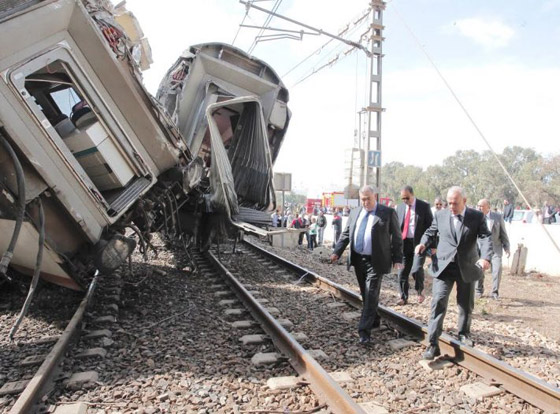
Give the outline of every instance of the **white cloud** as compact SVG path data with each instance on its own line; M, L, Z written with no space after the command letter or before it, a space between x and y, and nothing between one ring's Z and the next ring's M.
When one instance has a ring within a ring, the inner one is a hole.
M497 20L490 20L482 18L468 18L459 20L454 23L454 27L464 36L471 39L475 42L489 48L497 48L507 46L515 34L513 29L502 22Z

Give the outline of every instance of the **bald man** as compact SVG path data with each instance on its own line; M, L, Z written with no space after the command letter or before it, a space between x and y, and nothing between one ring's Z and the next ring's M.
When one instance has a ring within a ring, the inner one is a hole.
M510 255L510 245L508 236L505 227L504 219L499 213L491 211L490 202L486 199L481 199L477 204L477 209L483 213L485 217L487 225L492 234L492 239L493 253L491 259L492 283L492 290L491 295L494 300L499 300L499 288L501 280L502 270L502 257L504 250L508 258ZM484 290L484 273L482 278L477 281L476 286L476 296L482 297Z
M429 345L422 357L427 360L431 360L440 355L439 338L442 332L444 319L447 309L449 297L454 284L457 288L458 322L459 340L468 346L474 346L470 335L471 317L474 306L474 292L475 282L481 278L484 270L489 268L492 251L491 234L482 213L474 209L466 207L466 197L464 191L461 187L454 186L450 188L447 195L448 209L440 210L436 212L431 226L425 232L415 250L415 254L422 254L428 246L432 246L437 242L437 268L432 267L433 284L431 310L428 328L428 339ZM480 248L480 255L477 245L477 240Z

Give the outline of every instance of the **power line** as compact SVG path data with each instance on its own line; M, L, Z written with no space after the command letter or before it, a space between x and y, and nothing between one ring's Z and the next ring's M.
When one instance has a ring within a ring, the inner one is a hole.
M405 27L423 53L431 64L442 81L468 119L491 152L493 156L500 166L509 180L513 185L528 207L532 209L531 205L528 200L515 181L505 166L502 162L486 137L463 104L434 61L413 31L406 22L394 4L391 1L391 4L401 22ZM540 223L542 228L558 252L560 254L560 248L544 225L544 223Z
M315 55L320 54L322 50L335 39L332 38L322 45L301 61L281 76L284 77L283 78ZM339 31L338 36L342 36L349 30L350 24L357 24L362 22L364 18L368 16L370 12L370 10L368 7L367 11L357 18L357 20L346 24L343 30Z
M258 40L263 34L265 30L265 29L270 23L274 15L270 14L269 14L263 25L263 27L254 38L253 42L248 50L248 52L250 55L255 48L258 42ZM276 0L276 1L271 12L275 14L283 0Z

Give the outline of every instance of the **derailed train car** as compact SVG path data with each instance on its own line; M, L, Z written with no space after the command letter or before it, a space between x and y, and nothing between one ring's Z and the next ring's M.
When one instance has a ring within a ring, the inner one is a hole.
M147 65L149 47L131 15L100 0L61 0L29 1L15 0L2 2L0 12L0 214L0 274L40 274L43 279L74 289L84 289L97 268L107 272L121 265L134 249L137 241L144 245L154 230L207 245L217 223L241 227L242 211L267 210L275 205L272 183L272 164L278 152L289 121L288 94L280 80L269 66L230 46L213 44L195 46L180 58L163 80L156 100L143 88L139 66Z

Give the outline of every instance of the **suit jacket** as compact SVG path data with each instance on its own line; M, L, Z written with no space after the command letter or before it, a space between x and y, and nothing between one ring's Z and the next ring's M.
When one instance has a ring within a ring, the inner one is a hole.
M482 270L475 264L480 257L490 261L493 253L491 237L491 233L487 227L484 215L479 211L467 207L462 225L458 229L459 234L455 234L452 215L449 209L437 211L431 226L426 231L421 239L421 243L427 246L432 245L435 239L440 235L437 244L437 268L432 268L433 276L438 277L454 258L459 267L462 278L465 282L471 282L481 279L483 275ZM480 247L480 256L478 251L477 240Z
M513 204L507 204L504 208L504 219L510 219L513 217L514 211Z
M393 263L402 263L402 235L398 223L398 219L395 210L378 203L377 204L372 231L372 265L376 273L380 273L385 274L390 272ZM350 253L348 263L348 267L355 264L359 258L353 250L354 236L357 220L363 207L353 209L350 213L346 227L342 233L334 249L333 253L340 257L348 245L350 245Z
M499 213L495 212L489 212L489 216L487 222L488 227L492 234L491 238L492 240L493 254L498 257L502 257L503 253L503 250L509 251L510 249L509 239L505 228L505 224L503 218Z
M419 244L422 236L427 229L431 226L433 219L432 211L429 204L417 198L416 199L415 214L415 218L414 245ZM400 203L397 207L397 212L400 228L402 232L404 228L404 220L406 216L407 205L404 203Z

